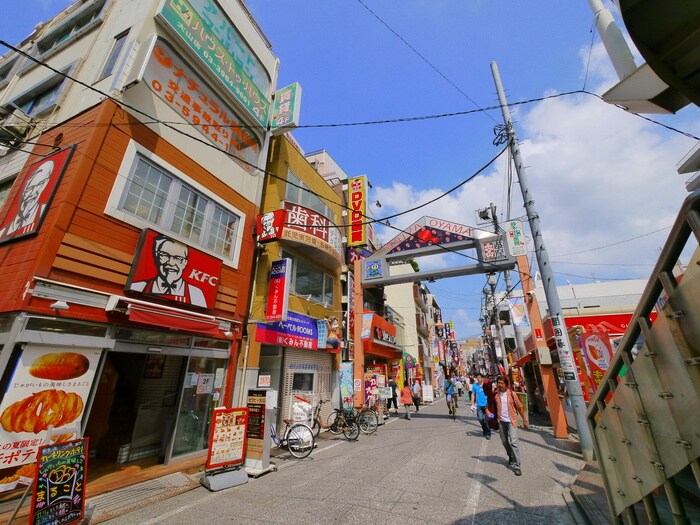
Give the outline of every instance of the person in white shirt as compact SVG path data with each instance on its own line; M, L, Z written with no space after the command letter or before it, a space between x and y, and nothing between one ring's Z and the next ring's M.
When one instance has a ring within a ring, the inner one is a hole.
M499 431L502 443L509 457L509 465L513 468L514 472L517 476L521 476L520 454L518 444L517 430L519 414L523 421L523 427L528 429L528 422L524 413L524 409L522 404L518 397L508 387L508 383L506 378L502 376L497 376L497 391L495 396L496 406L496 414L499 424Z

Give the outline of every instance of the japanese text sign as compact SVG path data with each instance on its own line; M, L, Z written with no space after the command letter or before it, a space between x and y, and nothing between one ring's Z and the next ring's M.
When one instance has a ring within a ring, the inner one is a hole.
M299 120L301 100L301 87L298 83L294 83L279 90L275 93L275 97L272 114L271 127L272 133L275 135L281 134L294 128L299 125Z
M165 0L164 6L158 16L175 32L216 76L227 90L241 103L256 120L260 126L266 127L268 123L269 107L269 102L266 97L252 81L222 42L210 29L199 14L187 0Z
M236 162L249 173L254 173L259 160L260 144L258 139L251 131L234 113L206 84L164 41L158 39L149 60L143 77L145 82L152 91L208 140L220 149L231 154Z
M366 176L358 176L360 177L350 178L348 182L349 199L351 208L348 230L348 234L347 247L367 245L366 203L367 199L366 180Z
M206 467L208 469L227 466L231 466L243 463L245 459L248 421L248 408L216 408L213 413Z
M266 321L286 321L288 312L289 287L290 289L292 260L288 258L273 261L271 267L269 280L267 304L265 314Z
M30 524L35 525L65 525L81 522L84 516L85 502L86 473L88 453L88 439L84 438L57 445L50 445L44 446L39 450L38 465L38 473L32 499Z

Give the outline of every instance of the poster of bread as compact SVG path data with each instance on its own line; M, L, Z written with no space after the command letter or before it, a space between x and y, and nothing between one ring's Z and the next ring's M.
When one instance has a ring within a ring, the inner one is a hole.
M77 438L72 429L82 427L85 408L99 362L101 351L97 349L67 349L28 345L22 352L0 404L0 461L4 468L34 463L40 446L61 443ZM51 428L58 430L65 427L66 433L53 431L53 437L49 440L47 431Z

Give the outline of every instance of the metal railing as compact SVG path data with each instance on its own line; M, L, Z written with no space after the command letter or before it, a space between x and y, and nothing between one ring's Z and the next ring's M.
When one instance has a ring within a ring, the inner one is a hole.
M698 506L700 498L700 311L700 195L700 189L687 197L646 287L627 331L588 409L587 415L614 523L638 524L638 515L644 516L639 521L654 523L694 523L699 519ZM692 257L684 273L678 276L674 275L680 256L692 252ZM651 313L655 309L659 315L652 321Z

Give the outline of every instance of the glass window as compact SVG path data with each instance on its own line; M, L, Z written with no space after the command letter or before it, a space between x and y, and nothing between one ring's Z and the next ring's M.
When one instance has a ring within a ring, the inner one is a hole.
M110 53L108 56L102 71L98 79L103 79L109 76L113 73L118 58L125 44L128 31L127 31L115 37Z
M295 372L293 375L292 390L297 391L313 391L314 377L314 373L299 373Z
M13 178L0 182L0 207L1 209L6 200L10 190L15 180L15 176Z
M60 23L52 30L40 39L37 45L39 50L42 55L56 48L73 37L77 37L84 32L83 30L87 28L100 19L101 12L106 0L92 0L92 2L86 3L83 7L76 10L67 19Z
M292 259L292 292L309 300L326 304L330 306L333 302L335 281L332 275L327 274L322 270L311 263L287 252L283 250L282 257Z
M129 182L123 207L124 210L154 224L160 224L165 208L172 178L154 166L142 159L138 159L135 170Z
M126 185L120 209L128 213L178 236L185 242L202 247L226 258L232 258L240 217L206 197L184 182L142 157L137 158Z
M183 186L180 191L179 199L176 206L174 219L171 230L180 235L186 239L197 242L199 241L202 228L207 201L197 193Z
M13 69L14 66L17 62L18 58L13 59L9 60L0 67L0 84L5 83L9 78L10 73Z
M319 213L333 222L335 222L335 217L333 212L323 199L319 197L295 174L288 169L286 189L286 201L295 203L315 211Z
M32 116L36 115L49 108L55 105L61 94L66 83L65 77L58 75L42 85L38 89L34 90L28 94L21 97L13 103L28 115Z

